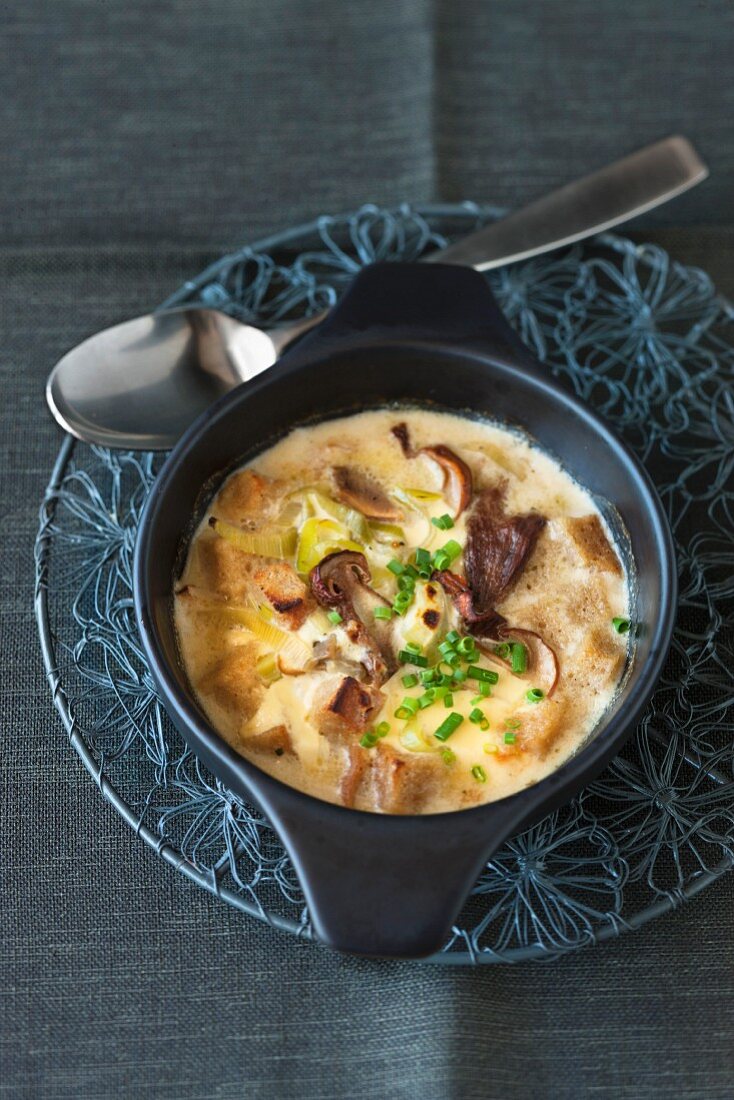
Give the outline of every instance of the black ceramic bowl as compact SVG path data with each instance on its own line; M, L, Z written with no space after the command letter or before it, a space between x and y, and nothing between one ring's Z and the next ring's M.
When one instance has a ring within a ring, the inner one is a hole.
M259 804L279 833L300 878L317 937L338 949L369 955L422 956L439 949L486 860L508 836L563 803L595 776L620 748L653 690L669 645L676 605L676 570L670 530L651 482L632 454L591 411L552 381L505 322L483 278L468 268L390 263L368 267L358 276L334 313L269 371L224 397L197 421L173 450L155 483L139 531L135 567L135 597L138 622L150 666L168 712L192 749L231 790ZM455 813L404 817L367 813L330 804L286 786L234 752L217 734L196 702L180 662L172 618L172 590L197 518L226 473L288 432L294 425L391 403L420 404L481 415L523 427L585 487L617 508L626 528L636 569L635 620L640 624L633 663L626 681L591 739L578 753L540 783L501 800Z

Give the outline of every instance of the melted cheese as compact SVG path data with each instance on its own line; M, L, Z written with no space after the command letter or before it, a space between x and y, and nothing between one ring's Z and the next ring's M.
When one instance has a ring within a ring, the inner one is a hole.
M481 663L499 672L490 696L475 705L476 683L454 693L450 710L440 701L402 722L394 714L405 695L419 696L424 687L404 688L404 667L382 686L384 704L372 723L388 722L391 730L375 749L367 750L374 760L384 744L409 762L418 755L405 747L405 732L414 733L434 760L446 746L456 759L438 769L435 788L419 809L432 813L503 797L546 776L585 741L611 699L623 673L628 644L611 630L611 617L629 615L628 583L621 569L609 569L581 549L567 521L599 514L589 494L529 440L494 424L425 410L380 411L364 413L296 430L254 460L248 468L275 482L284 507L296 491L317 485L328 494L331 467L346 464L365 470L392 494L402 508L405 543L434 551L451 539L465 545L467 512L446 532L429 522L450 510L443 495L443 474L429 457L406 458L389 431L398 420L407 421L415 449L442 442L462 456L472 470L475 490L503 482L507 514L538 511L549 520L523 573L498 609L513 626L538 632L552 644L560 659L561 677L553 697L535 705L525 699L533 678L513 676L506 668L483 657ZM347 748L320 734L312 717L315 695L335 674L329 663L258 688L254 714L243 714L235 695L214 694L212 677L232 648L254 641L253 654L262 655L268 649L241 626L203 619L179 596L174 605L183 663L205 711L228 742L272 775L327 800L338 801ZM448 630L461 626L455 610L440 588L432 594L420 582L408 614L394 622L396 646L416 641L434 661L436 644ZM310 648L333 635L344 674L360 669L366 651L316 608L295 631ZM385 568L396 552L388 534L366 546L375 588L391 601L396 578ZM293 753L254 753L246 738L282 725L289 731ZM211 535L206 522L216 510L216 499L193 540L181 584L201 585L203 576L197 547ZM432 736L449 712L465 718L444 746ZM371 811L380 808L374 787L367 781L355 804ZM426 610L438 610L441 629L432 635L422 616ZM477 705L490 724L485 731L468 719ZM479 764L488 778L481 784L471 774ZM506 744L505 734L517 728L516 744Z

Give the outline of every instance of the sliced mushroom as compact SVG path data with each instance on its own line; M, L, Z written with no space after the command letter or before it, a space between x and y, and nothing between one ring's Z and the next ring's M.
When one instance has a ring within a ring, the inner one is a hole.
M310 580L313 594L319 605L337 610L342 618L346 632L353 642L364 647L368 655L366 667L370 680L378 686L390 676L397 666L392 645L392 630L390 621L375 619L374 608L389 606L388 602L370 587L371 575L366 559L362 553L345 550L329 554L311 571Z
M526 646L529 655L528 672L547 695L552 694L558 681L559 665L555 652L542 637L533 631L512 627L496 608L523 570L546 522L543 516L533 513L508 517L504 510L505 485L482 490L467 523L467 540L464 552L466 580L449 571L434 572L434 577L442 586L454 603L463 621L474 636L502 641L516 639ZM492 659L498 659L492 650Z
M369 519L394 523L403 519L403 513L395 503L390 499L377 481L365 472L348 466L339 466L332 469L336 486L338 499Z
M557 685L560 673L559 661L554 649L537 632L511 626L505 622L499 626L494 637L499 641L511 642L516 641L524 645L528 653L527 670L523 677L533 680L533 686L538 687L548 696L552 695ZM508 668L512 668L510 659L502 658L480 641L479 648Z
M307 665L307 671L322 670L326 668L344 675L350 675L356 677L362 676L364 671L363 666L356 661L345 656L342 651L335 633L330 633L324 638L314 642L312 656Z
M458 518L471 502L473 487L472 474L468 465L454 452L444 445L440 444L413 450L407 425L403 422L394 426L391 430L398 441L405 456L411 458L423 455L431 459L441 467L443 474L443 492L454 513L454 518Z
M497 638L499 629L506 624L506 618L489 606L484 612L476 609L473 593L466 581L461 577L448 570L434 571L431 578L440 584L455 606L462 620L474 636L483 637Z
M547 520L538 513L509 516L504 512L505 483L483 490L478 496L467 523L467 539L464 551L465 572L472 595L474 611L481 614L496 606L503 598L523 569Z

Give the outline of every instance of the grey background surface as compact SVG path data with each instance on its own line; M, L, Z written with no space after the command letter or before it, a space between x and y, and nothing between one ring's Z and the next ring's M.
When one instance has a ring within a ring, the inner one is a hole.
M341 958L275 933L225 907L160 864L101 799L67 744L46 693L32 615L32 549L37 509L60 437L42 407L42 381L56 357L95 328L146 310L221 250L301 219L363 202L469 198L513 205L647 141L678 129L696 140L714 170L712 181L634 227L638 238L658 241L677 258L705 268L734 295L734 144L731 139L733 3L711 2L409 2L340 3L336 0L163 0L159 3L32 0L13 4L0 29L0 324L2 600L0 856L3 876L4 933L0 939L0 1096L24 1098L375 1098L729 1098L734 1090L734 878L727 878L679 911L634 934L554 963L468 972Z

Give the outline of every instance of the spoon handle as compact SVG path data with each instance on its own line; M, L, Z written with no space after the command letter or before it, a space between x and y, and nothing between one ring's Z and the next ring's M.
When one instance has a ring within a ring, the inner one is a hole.
M679 195L707 177L708 169L688 140L681 136L673 136L653 144L557 190L443 249L421 258L425 261L471 266L480 271L505 265L558 248L591 236L634 217ZM320 323L328 314L328 310L268 332L277 359L292 341Z
M427 257L428 262L462 264L485 270L508 264L561 247L601 232L672 199L707 177L708 169L690 143L683 136L672 136L642 149L555 191L498 221Z

